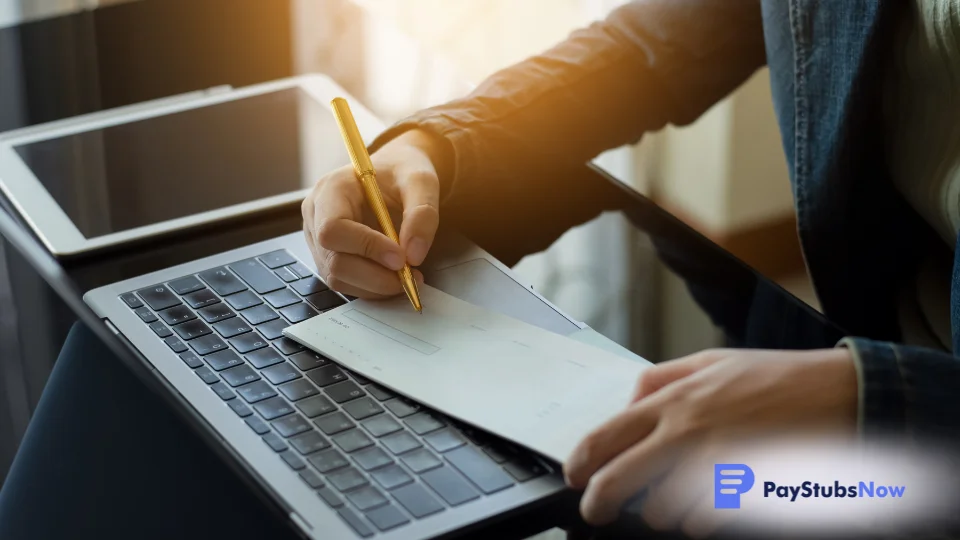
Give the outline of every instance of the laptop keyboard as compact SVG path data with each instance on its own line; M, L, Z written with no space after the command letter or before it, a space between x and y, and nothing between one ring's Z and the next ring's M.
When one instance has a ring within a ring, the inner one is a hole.
M282 329L346 303L288 251L279 250L121 295L120 299L250 428L362 538L391 530L550 473L548 466L524 451L449 419L389 391L282 336Z

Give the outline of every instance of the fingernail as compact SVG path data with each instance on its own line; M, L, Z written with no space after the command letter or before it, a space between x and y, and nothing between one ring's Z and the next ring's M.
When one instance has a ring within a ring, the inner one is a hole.
M420 265L426 257L428 249L427 242L420 238L413 238L408 247L407 253L408 261L413 265Z
M416 270L413 271L415 279L419 284L424 284L424 279L423 275L420 271Z
M385 266L393 270L399 270L404 266L404 262L401 256L393 252L389 252L385 254L384 253L382 262Z

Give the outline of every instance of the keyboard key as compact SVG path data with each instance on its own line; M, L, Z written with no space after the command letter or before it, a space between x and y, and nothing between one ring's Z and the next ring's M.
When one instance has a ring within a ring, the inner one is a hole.
M290 451L285 451L280 454L281 458L294 470L297 471L305 469L306 465L300 457L296 454Z
M169 325L173 326L196 318L194 312L184 305L179 305L164 311L160 312L160 317Z
M259 325L266 322L278 319L279 315L266 305L261 305L242 311L241 313L242 317L249 323L253 325Z
M287 362L285 362L262 369L260 374L270 382L275 385L279 385L301 377L300 373L294 366Z
M319 489L325 486L325 485L321 478L311 469L308 468L301 471L298 475L313 489Z
M273 340L282 336L283 329L289 326L289 323L282 319L279 318L272 321L264 323L258 326L258 330L263 336L269 340Z
M156 316L148 307L142 307L136 310L135 309L135 314L144 322L149 324L154 322L158 320Z
M323 312L347 303L337 293L328 290L304 297L306 301L319 311ZM296 282L292 285L296 287Z
M445 507L430 492L419 483L415 483L400 488L392 492L393 497L412 515L418 519L441 511Z
M342 519L350 525L358 535L365 538L373 535L374 531L352 510L348 508L341 508L338 512Z
M332 490L326 487L317 490L318 495L324 500L327 505L334 509L342 507L344 504L338 494Z
M198 309L220 302L220 299L210 289L202 289L198 291L184 296L184 300L191 308Z
M157 321L149 325L151 329L159 338L165 338L170 336L174 333L168 329L169 328L160 321Z
M248 290L236 294L225 298L225 301L234 309L238 311L262 304L263 302L260 297Z
M230 344L242 354L244 354L267 346L267 341L256 332L250 332L233 338L229 340Z
M482 452L472 446L462 446L447 453L444 457L458 470L486 494L490 494L514 485L513 480L504 472L502 468Z
M420 442L408 432L404 431L383 437L381 441L386 448L396 455L399 455L422 446Z
M291 401L297 401L314 395L319 394L319 390L311 383L303 378L283 385L278 388L283 395Z
M381 531L387 531L408 523L409 519L398 509L391 504L371 510L366 513L367 518Z
M242 365L244 362L234 351L227 349L206 356L204 359L214 370L221 371L233 367Z
M177 353L181 353L187 351L188 347L176 336L171 336L164 339L164 341L173 352Z
M235 276L224 267L219 267L199 273L199 277L220 296L226 296L246 290L247 287Z
M328 386L338 382L346 380L345 374L336 366L331 364L323 367L306 372L307 377L319 386L322 387Z
M240 319L236 318L234 318L227 320L223 320L213 324L213 328L224 338L229 338L252 331L252 326Z
M358 452L352 456L358 465L365 471L370 471L393 463L393 459L388 454L378 447L373 447Z
M483 447L483 451L489 456L497 463L503 463L509 459L508 455L503 449L496 445L491 445Z
M273 272L281 279L285 282L288 283L298 280L300 277L290 270L284 267L280 267Z
M458 424L459 431L462 435L475 444L482 446L488 443L490 439L490 437L478 429L468 425Z
M381 468L370 473L376 482L381 485L384 489L391 490L395 488L412 482L413 478L401 467L395 464Z
M419 410L420 408L419 404L413 403L401 398L397 398L384 402L384 406L399 418L402 418L413 414Z
M307 304L301 303L281 308L279 311L287 320L294 324L308 319L318 314L319 313Z
M274 349L271 347L267 347L252 352L244 356L255 368L260 369L277 364L284 361L283 357Z
M293 407L280 397L273 397L255 404L252 407L266 420L272 420L293 413Z
M440 467L423 473L421 477L426 484L436 492L451 506L455 506L480 497L476 489L460 476L450 467Z
M268 267L272 269L292 264L298 261L286 250L278 250L259 257L260 261Z
M211 388L222 400L227 401L235 398L235 394L224 384L222 382L218 382L211 385Z
M280 289L284 287L284 283L265 267L257 259L248 259L229 265L229 268L243 280L252 289L260 294L265 294Z
M366 386L366 390L375 398L380 401L384 401L395 397L395 394L375 384L370 385Z
M312 351L305 351L292 355L289 359L302 371L306 371L326 365L330 362L326 358Z
M266 434L261 439L276 452L282 452L288 448L286 443L276 434L271 432Z
M234 317L235 313L225 304L221 303L217 303L198 310L198 312L203 319L208 323L213 323Z
M211 334L189 341L190 346L195 352L201 356L227 349L227 345L218 336Z
M369 417L374 416L383 412L383 408L378 405L371 397L364 397L347 403L342 408L352 417L356 420L362 420ZM335 386L328 388L328 394L333 388L337 387Z
M254 413L243 401L239 400L232 400L227 403L233 411L241 418L245 418Z
M309 418L313 418L320 415L330 412L336 409L336 407L329 399L322 395L318 395L304 400L297 403L296 406L301 412Z
M337 403L343 403L350 400L356 399L365 395L364 391L352 381L345 381L325 388L324 392Z
M465 439L453 430L449 429L444 430L431 433L425 436L424 439L431 447L438 452L443 453L465 445L466 443Z
M348 466L349 462L338 450L331 449L312 456L308 459L313 466L320 472L324 474Z
M292 290L286 288L264 295L264 300L270 305L275 308L280 308L292 305L301 302L301 300Z
M239 388L237 391L245 401L252 404L276 396L277 394L275 390L263 381L258 381Z
M175 293L182 296L206 288L195 276L188 276L169 282L168 285Z
M296 292L302 296L306 296L328 290L327 286L320 280L314 277L307 277L291 284L291 286Z
M357 488L368 484L367 478L353 467L348 468L337 471L327 475L327 479L333 487L342 492Z
M332 435L352 428L356 425L348 419L342 412L338 412L325 416L315 420L315 424L327 435Z
M368 419L361 423L362 426L375 437L379 437L400 431L402 427L399 422L389 415L381 415Z
M290 444L299 452L304 455L310 454L330 447L330 444L316 431L311 430L296 436L290 439Z
M143 306L143 304L137 296L133 293L125 293L119 296L121 299L129 308L134 309L139 308Z
M257 416L252 415L245 418L245 421L250 428L259 435L263 435L270 432L270 428L268 424L267 424Z
M142 289L137 291L137 295L154 311L160 311L177 305L181 303L180 299L165 285L160 284Z
M232 387L237 387L260 380L260 375L249 366L244 364L227 370L221 373L221 377Z
M211 333L212 332L210 328L200 320L191 320L189 321L174 327L175 332L180 336L180 338L186 341L200 337Z
M292 265L289 268L302 278L313 277L314 273L308 268L300 262L297 262Z
M365 511L387 504L388 500L379 490L369 485L353 491L347 494L346 498L361 511Z
M520 458L503 465L504 469L519 482L525 482L531 479L547 474L547 470L543 466L532 459L524 458Z
M203 365L203 364L199 357L195 353L191 352L186 352L179 355L180 359L189 367L194 369L199 367Z
M357 384L362 385L368 385L371 381L365 377L360 374L353 371L347 371L350 378L354 380Z
M404 420L407 426L418 435L422 435L439 429L444 427L445 423L427 412L421 412Z
M283 437L288 438L311 430L312 428L310 424L298 414L294 414L273 422L272 425Z
M197 368L194 372L199 377L207 384L213 384L219 381L219 377L214 373L204 366L204 367Z
M401 455L400 459L415 473L419 474L425 471L441 466L442 461L429 451L422 447L407 454Z
M297 342L285 337L282 337L273 344L280 350L280 352L286 355L290 355L305 349L305 347Z

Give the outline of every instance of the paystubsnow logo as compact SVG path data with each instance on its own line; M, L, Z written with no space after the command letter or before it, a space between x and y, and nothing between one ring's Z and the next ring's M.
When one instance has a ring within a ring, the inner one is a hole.
M902 498L907 487L894 485L879 485L872 481L861 481L856 484L842 485L835 479L832 484L822 484L811 481L806 481L798 485L779 485L769 481L763 482L764 498L774 496L794 502L801 498ZM743 464L716 464L714 479L715 509L740 509L740 496L748 492L755 484L755 476L751 468Z

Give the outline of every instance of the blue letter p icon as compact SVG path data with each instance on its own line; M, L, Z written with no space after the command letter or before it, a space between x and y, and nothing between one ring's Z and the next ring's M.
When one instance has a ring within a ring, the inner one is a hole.
M753 471L748 466L741 464L715 464L715 475L714 479L715 495L715 509L740 509L740 495L749 491L752 487L755 480Z

